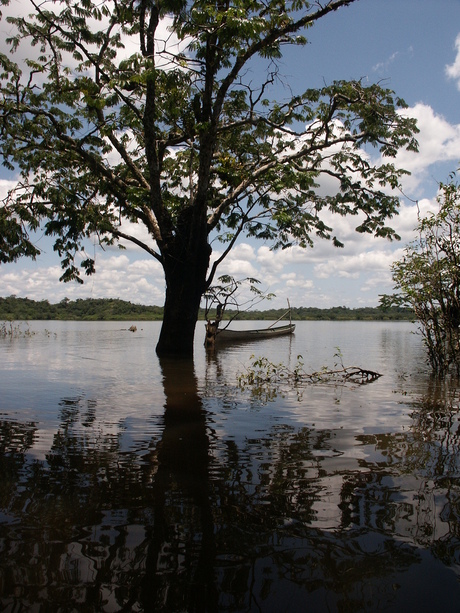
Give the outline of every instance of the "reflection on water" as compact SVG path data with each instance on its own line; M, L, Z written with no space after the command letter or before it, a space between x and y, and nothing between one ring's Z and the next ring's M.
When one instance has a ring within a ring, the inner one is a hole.
M46 323L54 331L45 333L38 322L36 336L1 343L0 448L0 605L1 611L292 611L458 611L460 563L460 453L459 381L436 383L425 372L420 344L408 324L327 324L323 322L300 322L294 338L260 343L254 347L230 348L206 358L198 338L195 363L158 362L154 354L156 324L138 324L139 335L123 331L117 323L72 324ZM236 377L254 352L285 363L301 353L312 370L332 362L338 345L346 363L381 371L385 376L367 386L309 386L299 391L285 390L268 403L237 388Z

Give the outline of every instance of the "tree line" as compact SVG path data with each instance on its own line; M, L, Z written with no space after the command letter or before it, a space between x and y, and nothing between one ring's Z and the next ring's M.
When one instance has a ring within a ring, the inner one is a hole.
M41 320L97 320L101 321L118 320L131 320L162 321L163 315L163 308L159 306L143 305L133 303L119 299L79 299L72 301L66 298L58 303L51 303L47 300L37 301L27 298L12 296L0 298L0 321ZM414 319L414 311L409 308L395 306L387 309L369 307L351 308L342 306L325 309L314 307L295 307L291 309L291 318L296 321L305 320L410 320ZM265 310L252 310L238 313L236 320L275 320L282 316L286 309L271 309ZM229 309L225 314L225 319L235 319L235 311ZM200 309L200 319L205 319L205 311Z

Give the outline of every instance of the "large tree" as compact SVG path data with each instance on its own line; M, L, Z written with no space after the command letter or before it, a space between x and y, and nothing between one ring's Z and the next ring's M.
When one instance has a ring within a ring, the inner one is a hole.
M229 0L214 2L207 0L57 0L29 1L31 15L6 17L13 31L7 52L1 55L0 143L4 164L21 177L0 209L0 259L5 262L39 254L32 231L40 228L55 239L55 249L61 257L64 281L81 278L76 256L87 238L97 234L102 245L129 240L158 260L164 269L166 288L164 319L157 349L158 355L192 355L194 332L201 298L212 282L218 266L242 234L260 239L277 248L311 245L316 236L342 244L328 221L331 213L357 216L357 230L391 238L396 234L386 223L397 211L398 199L387 189L397 187L402 172L391 161L401 147L416 149L415 124L401 112L405 103L378 85L343 81L288 95L273 102L273 93L282 81L278 63L283 45L305 45L304 32L310 25L356 0ZM323 174L335 179L333 194L317 188ZM218 239L225 244L220 257L211 261L211 241ZM94 260L85 257L80 265L87 274L94 273ZM380 162L373 163L368 148L375 146ZM135 229L144 225L145 239Z

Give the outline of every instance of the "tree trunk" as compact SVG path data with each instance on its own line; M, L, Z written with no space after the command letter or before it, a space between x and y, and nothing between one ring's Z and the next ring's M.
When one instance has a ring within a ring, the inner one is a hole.
M199 252L177 254L173 257L165 258L164 265L166 284L166 295L164 309L163 322L156 350L158 357L193 358L194 336L202 295L205 290L206 276L211 250L207 241Z
M190 292L184 291L184 287L178 287L174 284L167 284L166 289L166 300L165 300L163 321L157 347L156 352L159 357L174 357L189 358L193 357L194 334L197 320L201 296L194 296L192 292L195 288L191 288Z

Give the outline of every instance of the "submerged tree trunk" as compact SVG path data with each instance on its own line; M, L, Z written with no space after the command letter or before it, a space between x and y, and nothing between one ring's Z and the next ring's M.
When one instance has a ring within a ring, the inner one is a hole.
M192 288L188 291L184 290L183 284L167 284L166 291L166 298L164 308L164 316L158 343L156 348L156 352L159 357L182 357L187 358L193 356L193 349L195 328L198 317L201 295L196 295L196 289ZM189 283L185 284L189 287Z
M206 288L206 275L209 263L211 249L206 240L191 252L181 249L180 253L174 252L164 259L164 265L166 284L166 295L164 309L163 322L156 350L158 357L193 358L194 335L202 296Z

